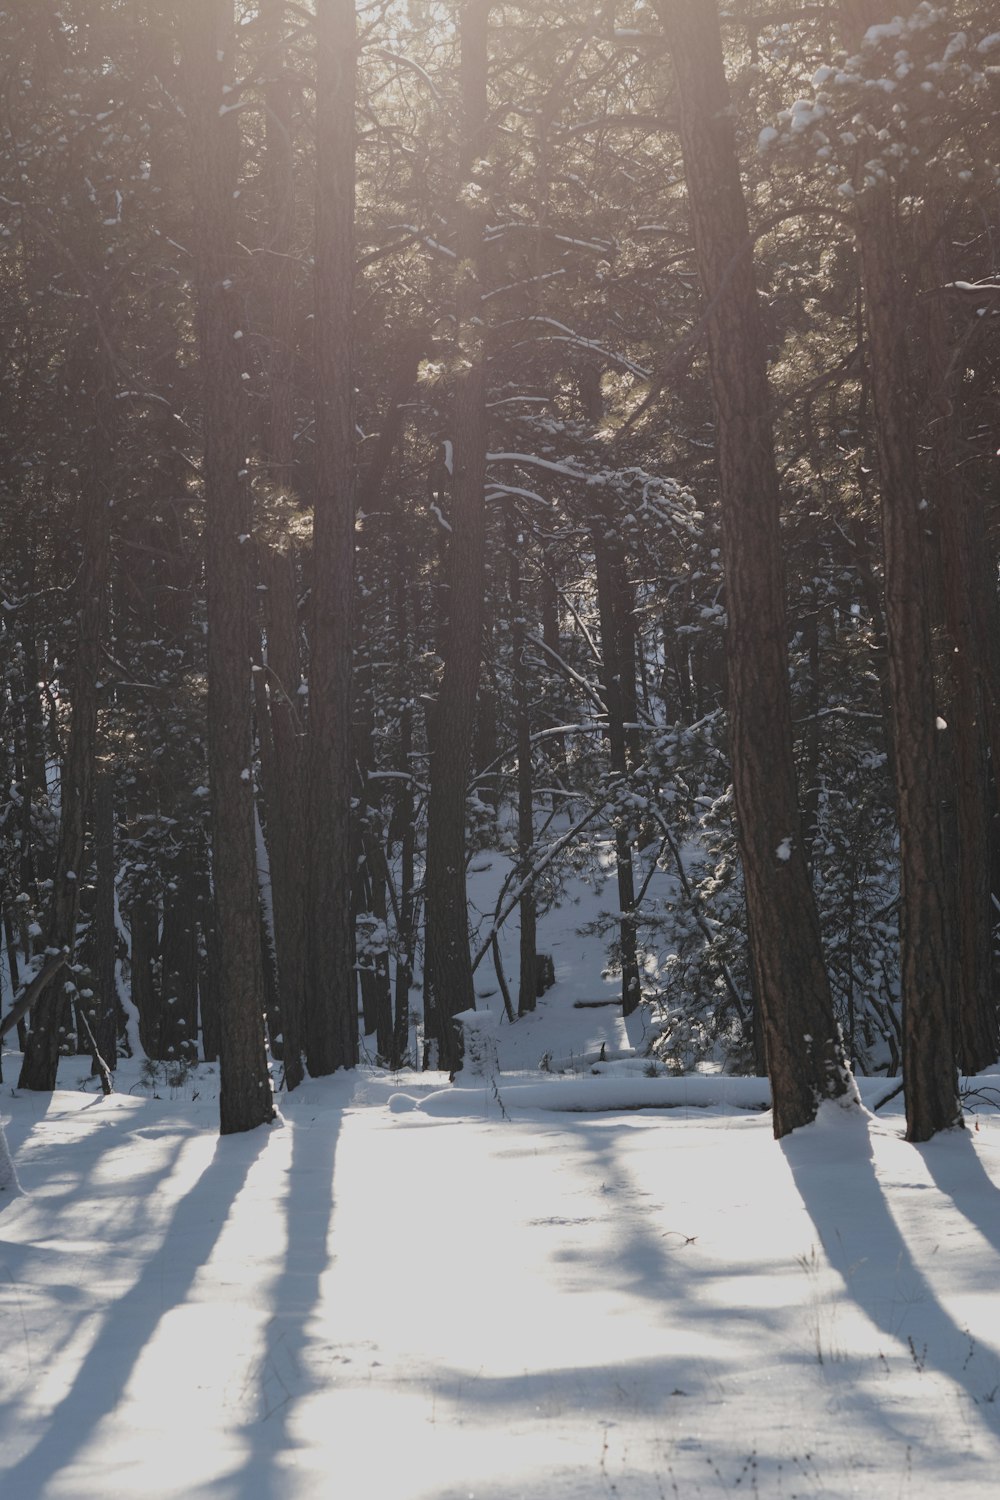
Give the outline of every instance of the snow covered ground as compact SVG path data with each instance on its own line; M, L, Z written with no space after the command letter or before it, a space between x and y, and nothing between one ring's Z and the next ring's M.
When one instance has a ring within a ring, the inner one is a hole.
M498 1030L501 1073L450 1087L442 1075L341 1075L280 1096L281 1121L248 1136L217 1139L214 1073L210 1069L153 1099L133 1063L122 1066L113 1098L95 1095L85 1060L64 1062L56 1096L16 1095L17 1056L6 1055L0 1109L25 1194L0 1194L0 1497L9 1500L468 1500L660 1500L739 1493L771 1497L995 1498L1000 1492L1000 1116L1000 1077L981 1081L968 1128L917 1149L904 1143L898 1101L864 1119L828 1107L815 1127L775 1145L763 1104L767 1086L750 1080L649 1078L632 1063L566 1077L537 1071L539 1058L625 1051L630 1041L614 1008L573 1005L614 989L576 966L566 934L557 984L531 1019ZM863 1089L870 1104L887 1088L875 1079Z

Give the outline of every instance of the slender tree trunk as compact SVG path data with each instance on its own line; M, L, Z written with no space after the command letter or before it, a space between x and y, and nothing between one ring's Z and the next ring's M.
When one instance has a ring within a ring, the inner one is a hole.
M98 691L110 569L111 501L109 474L113 472L113 414L114 379L106 351L97 341L91 369L90 411L92 416L81 505L82 556L77 593L78 632L73 677L71 729L60 785L60 827L53 892L46 930L46 945L74 952L81 880L85 873L87 820L91 805L97 746ZM55 1088L58 1063L67 1015L61 978L35 1001L18 1086L24 1089L50 1091Z
M520 917L518 1015L522 1016L535 1010L538 990L536 958L537 938L537 922L534 889L528 880L534 841L532 744L531 740L530 687L525 653L527 630L523 593L521 552L525 538L517 531L516 518L512 514L508 519L509 580L514 704L517 748L518 834L518 878L524 887L519 900Z
M367 516L378 507L392 458L403 429L407 405L417 381L420 362L428 347L429 337L425 330L418 328L411 331L404 336L399 347L394 378L391 385L386 409L373 451L358 490L358 511Z
M412 777L413 711L408 672L407 591L407 553L401 537L397 544L394 599L397 663L397 696L400 704L399 752L397 769L403 777L392 821L399 831L400 886L394 997L394 1024L391 1065L399 1067L407 1052L410 1020L409 994L413 981L415 855L416 851L415 802Z
M353 279L356 37L354 0L317 0L315 292L316 438L316 482L313 543L307 805L310 835L307 910L306 1061L313 1077L355 1065L358 1049L357 984L353 962L351 801L353 768L351 745L355 489L354 438Z
M139 1041L145 1056L150 1059L161 1059L163 1055L163 1020L161 1008L161 993L154 981L154 965L157 953L159 933L158 908L144 896L132 902L128 914L130 938L130 988L131 998L138 1014Z
M195 896L203 942L199 949L198 993L202 1058L208 1062L217 1061L220 1055L222 1018L219 997L220 954L217 933L210 872L210 850L205 848L199 851L200 857L194 866Z
M232 73L235 42L231 0L189 0L185 10L184 42L194 222L195 271L204 435L205 550L208 633L209 778L211 791L212 864L218 968L217 981L220 1029L220 1130L225 1134L249 1130L272 1119L273 1109L265 1050L252 761L252 711L250 649L254 619L250 496L246 476L247 417L242 389L242 333L232 279L238 256L234 203L238 156L238 114L221 114Z
M162 1027L161 1037L162 1055L171 1060L179 1060L191 1063L197 1061L197 1034L198 1012L197 932L189 852L184 851L177 870L176 889L165 892L162 931L159 951Z
M808 679L802 699L805 721L802 737L802 768L804 783L801 794L801 810L800 827L803 850L811 876L813 868L814 852L819 830L820 788L820 740L819 715L821 698L819 607L817 592L814 587L809 594L809 606L802 621L802 636L808 662Z
M366 865L369 873L370 893L370 909L377 925L378 936L370 951L369 962L372 966L376 1037L379 1061L383 1064L392 1062L394 1046L394 1025L388 939L387 871L384 851L374 832L368 832L364 840Z
M21 983L17 952L17 933L10 906L8 888L6 882L0 882L0 886L4 936L12 996L17 994ZM23 1050L27 1040L27 1023L22 1019L17 1023L18 1045Z
M306 843L303 810L304 737L303 698L298 691L301 672L294 558L289 544L286 550L262 546L259 556L262 608L267 651L257 690L261 728L261 780L268 813L266 831L271 879L282 1042L281 1051L286 1088L294 1089L303 1078L303 998L306 948L305 917L306 886L303 853Z
M608 722L608 738L612 776L621 783L625 782L629 769L629 737L625 727L625 701L628 695L623 685L628 670L622 656L616 583L612 558L613 542L607 517L602 515L593 527L597 590L601 630L603 694ZM621 960L623 1016L633 1013L641 1001L641 985L637 954L633 855L631 831L619 815L615 820L616 861L620 916L619 939ZM634 672L631 695L634 701Z
M556 562L550 548L543 548L539 577L539 589L542 635L543 643L555 657L561 656L561 646L559 622L559 600L556 576ZM543 741L544 752L556 777L566 776L567 766L565 736L553 735Z
M377 783L368 779L376 769L375 739L376 708L372 664L369 658L356 673L358 688L355 694L354 721L355 764L361 781L357 815L353 821L355 881L353 895L353 916L364 1035L377 1034L377 1057L384 1063L391 1053L392 1023L392 994L387 944L386 860L381 841Z
M21 771L20 781L21 807L18 883L20 890L29 891L46 872L40 866L35 845L32 815L35 796L46 792L44 728L39 694L40 670L36 637L37 621L32 618L34 611L29 604L19 623L19 641L21 649L22 666L18 704L20 710L21 752L19 756ZM24 582L25 593L30 593L35 587L35 570L32 565Z
M110 769L104 768L97 775L94 800L94 837L96 872L93 947L93 978L97 1002L93 1025L98 1051L111 1069L117 1064L118 1000L116 985L115 858L114 775Z
M397 910L397 958L395 980L395 1016L393 1012L393 988L388 947L371 954L368 1006L374 1016L379 1059L398 1068L406 1050L409 1024L409 989L412 982L412 888L414 876L414 813L411 777L412 709L409 697L406 597L411 560L407 554L402 506L394 497L383 497L392 459L403 432L407 406L417 380L419 364L428 344L427 331L417 328L404 335L399 346L394 374L378 435L358 490L358 512L365 516L382 515L382 539L396 562L385 582L385 604L396 630L397 695L400 706L400 757L396 769L407 778L390 820L389 841L400 827L402 885ZM373 917L387 930L387 888L390 880L385 851L372 828L363 837ZM370 728L366 740L366 765L374 768ZM361 534L363 542L374 537L376 527L366 524ZM367 717L370 727L374 705L369 702Z
M820 1100L849 1096L854 1090L835 1021L816 908L800 836L791 715L778 480L773 451L770 398L746 210L740 181L717 9L709 0L656 0L673 58L692 229L707 315L709 354L716 411L728 628L728 702L735 802L748 910L755 983L772 1086L774 1131L777 1137L813 1120Z
M481 659L484 606L486 403L486 363L483 345L481 276L482 222L471 195L461 190L457 206L457 265L456 308L458 345L454 401L454 468L448 572L448 617L443 676L432 724L425 891L426 899L425 1009L429 1036L437 1043L439 1066L453 1073L461 1066L461 1041L453 1017L475 1005L468 928L465 870L465 796L471 760ZM459 168L461 189L473 182L475 165L486 148L489 0L464 0L460 13L462 113Z
M360 829L356 829L357 837L354 855L355 871L354 888L352 894L352 923L355 934L355 957L360 995L361 1030L365 1038L377 1033L379 1010L378 981L379 975L369 950L369 938L374 935L373 883L371 870L366 862Z

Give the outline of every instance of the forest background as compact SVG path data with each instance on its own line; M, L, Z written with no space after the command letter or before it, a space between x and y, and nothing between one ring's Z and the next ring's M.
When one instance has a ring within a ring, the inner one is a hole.
M222 1129L240 1131L270 1115L266 1043L288 1086L356 1062L362 1033L381 1062L461 1066L454 1016L474 1005L473 964L494 962L496 943L469 951L466 860L499 845L516 863L495 918L521 924L520 973L498 978L511 1020L534 1006L539 980L535 915L611 841L619 903L601 919L626 1012L649 1005L663 1062L771 1072L779 1131L809 1118L818 1096L848 1089L845 1065L894 1073L909 1056L908 1130L919 1139L957 1120L956 1067L975 1073L998 1056L991 895L1000 696L995 543L999 18L993 5L771 4L516 5L198 0L21 0L0 11L0 311L8 354L0 373L0 673L0 843L7 1029L21 1028L23 1088L52 1089L60 1053L90 1050L112 1068L125 1039L171 1067L222 1057ZM657 867L675 872L683 900L651 897Z

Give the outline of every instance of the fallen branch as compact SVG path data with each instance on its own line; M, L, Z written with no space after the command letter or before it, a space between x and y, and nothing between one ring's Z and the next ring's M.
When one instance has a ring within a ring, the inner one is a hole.
M105 1097L109 1096L113 1091L113 1082L110 1069L100 1053L96 1039L84 1010L80 1006L77 1012L78 1018L86 1033L94 1066L101 1080L102 1092Z
M503 998L505 1011L509 1022L514 1023L517 1018L515 1014L509 989L505 978L496 929L494 930L491 939L491 944L496 974Z
M0 1020L0 1041L19 1022L56 976L68 963L68 953L64 951L51 957L36 976L28 984L20 998L15 1001L7 1015Z
M892 1100L902 1093L904 1088L904 1083L901 1082L876 1102L872 1107L872 1112L875 1113Z

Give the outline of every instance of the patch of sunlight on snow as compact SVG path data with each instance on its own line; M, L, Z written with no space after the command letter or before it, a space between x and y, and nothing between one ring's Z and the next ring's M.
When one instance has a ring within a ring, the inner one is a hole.
M105 1497L109 1500L174 1500L181 1495L190 1500L195 1496L240 1496L248 1500L259 1492L245 1485L226 1489L225 1481L232 1472L243 1470L247 1458L245 1442L238 1430L224 1431L183 1428L170 1409L169 1434L163 1423L116 1429L113 1434L115 1460L113 1471L108 1471L103 1447L92 1445L67 1468L54 1476L44 1491L45 1500L80 1500L81 1496Z
M541 1476L575 1471L593 1481L598 1478L604 1430L589 1407L568 1412L561 1401L513 1414L502 1399L492 1410L474 1400L468 1407L460 1384L447 1396L433 1379L416 1391L386 1393L376 1388L325 1393L296 1412L292 1434L307 1450L300 1477L313 1481L301 1491L310 1497L325 1492L316 1486L317 1475L338 1475L338 1487L356 1500L380 1500L384 1496L405 1495L408 1500L439 1500L443 1496L475 1496L483 1484L493 1496L500 1481L503 1495L513 1497L565 1492L542 1484ZM392 1441L372 1446L376 1433L392 1433ZM298 1491L290 1473L286 1494L293 1498Z

